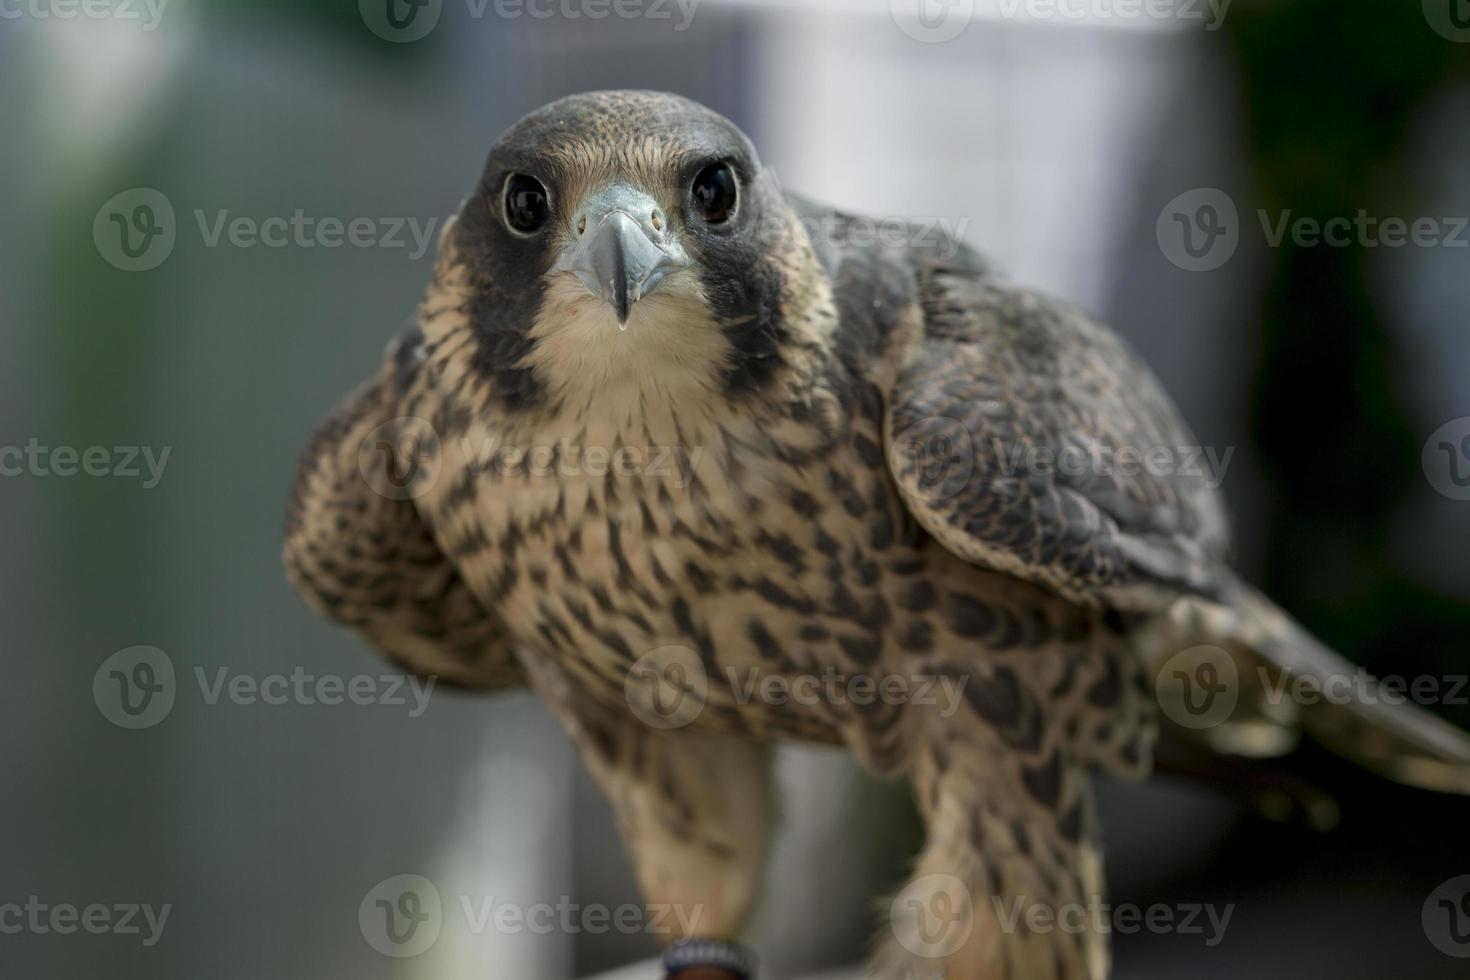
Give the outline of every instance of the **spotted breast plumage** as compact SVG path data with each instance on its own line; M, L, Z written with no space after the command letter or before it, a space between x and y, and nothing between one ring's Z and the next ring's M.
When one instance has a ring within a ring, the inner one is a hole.
M1158 664L1232 670L1239 702L1227 719L1184 732L1215 751L1260 754L1284 751L1305 730L1347 756L1405 781L1464 791L1470 759L1465 737L1421 713L1347 704L1290 714L1263 697L1258 678L1330 674L1347 668L1228 570L1226 521L1213 489L1191 468L1117 464L1123 454L1195 443L1148 368L1113 334L1082 314L1007 281L961 243L916 234L901 244L853 233L861 223L780 190L740 130L702 106L662 93L612 92L570 97L533 113L499 138L478 186L441 237L435 273L414 325L391 344L382 369L323 425L304 453L286 524L285 566L306 600L410 669L486 690L529 683L562 721L612 803L647 900L701 909L698 924L669 951L671 977L741 976L752 969L733 943L755 898L769 815L769 743L785 738L843 743L875 770L911 776L928 835L910 886L966 911L964 935L937 943L921 922L926 902L898 903L874 964L881 977L1101 979L1109 966L1104 932L1007 929L993 899L1055 908L1097 900L1104 888L1086 773L1146 774L1159 724Z

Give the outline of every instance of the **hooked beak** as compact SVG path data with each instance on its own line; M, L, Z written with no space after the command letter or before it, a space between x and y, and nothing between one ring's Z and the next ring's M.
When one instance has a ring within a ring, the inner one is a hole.
M625 185L614 185L590 197L573 220L574 239L556 268L573 273L589 290L605 299L614 310L620 329L625 331L633 304L654 290L667 275L689 263L668 232L667 222L652 197Z

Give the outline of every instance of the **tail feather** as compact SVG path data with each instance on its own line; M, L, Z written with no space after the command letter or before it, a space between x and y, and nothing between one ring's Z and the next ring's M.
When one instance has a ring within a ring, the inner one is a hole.
M1227 592L1224 604L1182 599L1149 637L1146 651L1173 675L1186 674L1213 660L1211 678L1227 670L1233 682L1232 703L1228 716L1197 726L1171 708L1171 694L1162 671L1156 686L1165 715L1180 722L1186 733L1224 754L1263 757L1285 755L1306 735L1347 760L1394 781L1436 791L1470 794L1470 736L1395 692L1386 691L1379 682L1325 646L1258 591L1237 580Z
M1322 692L1299 706L1301 729L1307 734L1340 756L1395 781L1431 790L1470 794L1470 735L1396 693L1386 692L1377 681L1364 675L1361 670L1328 648L1262 595L1242 584L1236 592L1236 607L1254 634L1252 645L1266 668L1296 678L1312 678L1313 690Z

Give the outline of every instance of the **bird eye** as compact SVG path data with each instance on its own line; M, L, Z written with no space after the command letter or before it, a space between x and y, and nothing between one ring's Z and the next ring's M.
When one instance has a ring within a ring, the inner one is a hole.
M711 224L720 224L727 220L734 211L737 201L737 182L734 174L728 163L718 162L705 167L695 177L691 186L691 192L696 209L704 220Z
M530 234L540 229L547 221L550 214L549 197L545 188L536 178L523 174L511 174L506 181L504 195L505 220L510 228L517 233Z

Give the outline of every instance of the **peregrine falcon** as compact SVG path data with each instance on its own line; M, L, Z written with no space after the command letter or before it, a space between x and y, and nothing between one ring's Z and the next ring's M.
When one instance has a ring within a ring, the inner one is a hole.
M1325 682L1353 671L1229 570L1227 522L1211 481L1170 452L1197 444L1150 370L1116 335L1084 314L1009 281L965 245L916 226L898 237L782 190L737 126L699 104L667 94L622 91L569 96L523 118L496 141L477 186L440 237L434 275L415 320L390 346L380 371L323 422L305 450L287 512L284 558L290 579L310 604L406 668L470 688L532 687L565 727L612 806L647 902L700 911L664 954L671 978L753 977L753 965L736 940L756 895L770 815L770 745L781 738L843 744L871 769L911 779L927 839L873 959L879 977L1101 979L1110 969L1106 929L1021 929L1003 913L1012 901L1054 911L1097 901L1104 887L1088 771L1145 776L1162 726L1221 754L1280 755L1304 733L1390 778L1450 791L1470 788L1470 738L1424 713L1366 698L1302 704L1271 695L1282 678ZM963 934L936 943L926 915L962 909ZM1200 725L1186 714L1223 691L1229 710Z

